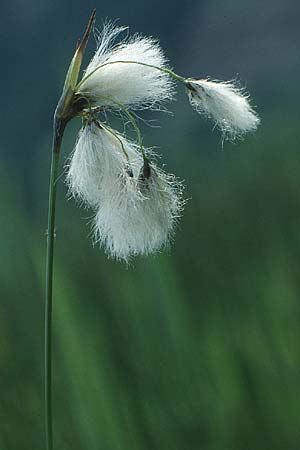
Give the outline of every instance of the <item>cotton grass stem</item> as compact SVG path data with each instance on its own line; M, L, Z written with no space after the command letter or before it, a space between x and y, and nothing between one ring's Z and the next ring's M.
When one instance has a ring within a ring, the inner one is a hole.
M52 402L52 309L53 287L53 266L54 252L55 230L56 191L60 151L61 144L65 123L54 119L54 131L52 153L49 191L48 214L47 241L46 266L46 278L45 301L45 331L44 352L45 396L45 420L46 450L53 450L53 425Z
M45 406L45 428L46 450L53 450L53 423L52 400L52 319L53 287L53 275L54 253L55 229L56 195L59 161L61 145L65 127L70 120L77 115L78 111L73 109L74 103L74 87L76 86L81 65L83 55L95 18L96 10L93 10L82 41L78 44L74 55L69 66L66 77L63 90L55 111L53 126L53 137L50 178L48 208L47 244L46 257L45 303L45 319L44 354L44 384Z

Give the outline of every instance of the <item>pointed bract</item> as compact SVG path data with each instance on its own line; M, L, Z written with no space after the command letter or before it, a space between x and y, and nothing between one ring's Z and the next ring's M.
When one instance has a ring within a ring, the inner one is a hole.
M66 77L64 87L64 91L69 88L73 91L77 83L79 73L80 69L85 48L90 35L91 30L95 19L96 10L94 9L89 20L85 33L81 42L78 43L75 53L71 61Z

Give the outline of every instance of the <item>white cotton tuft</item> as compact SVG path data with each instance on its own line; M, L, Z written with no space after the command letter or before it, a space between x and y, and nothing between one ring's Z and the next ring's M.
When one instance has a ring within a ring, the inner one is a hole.
M260 121L255 112L250 105L248 100L248 96L244 94L242 90L238 88L231 82L226 82L203 80L196 80L188 79L186 83L190 102L197 112L213 120L215 124L222 132L224 137L230 140L233 140L238 137L242 137L247 132L255 131Z
M129 170L137 172L140 166L142 159L137 150L137 146L114 131L115 135L106 129L96 123L93 122L84 126L80 132L78 139L69 164L67 175L67 182L70 194L88 206L96 207L106 194L106 190L113 184L123 170ZM124 151L125 150L128 156L128 161Z
M141 255L147 255L156 251L169 243L184 204L182 197L182 185L171 175L165 173L151 163L150 176L144 180L141 175L137 178L128 176L125 172L119 176L107 197L99 206L95 221L95 239L105 250L110 257L128 262L132 256Z
M99 39L98 48L86 70L83 79L87 78L80 86L78 94L84 95L94 104L98 106L116 106L114 102L120 103L131 108L156 107L164 101L172 99L174 92L173 82L169 75L157 69L133 63L125 63L128 61L153 65L163 69L167 68L167 61L160 46L156 40L136 35L126 38L117 44L113 43L117 36L127 28L125 27L116 28L111 24L106 24ZM91 76L87 77L90 73L103 64L109 64L96 70ZM118 64L117 61L126 61Z

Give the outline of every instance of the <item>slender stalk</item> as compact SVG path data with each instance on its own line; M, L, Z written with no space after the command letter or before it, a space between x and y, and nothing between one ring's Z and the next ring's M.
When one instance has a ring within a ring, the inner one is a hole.
M128 162L129 162L129 157L127 151L125 149L123 142L119 136L118 137L118 133L114 132L114 130L108 126L107 126L102 123L101 122L101 127L102 127L108 131L110 133L117 139L121 146L123 152Z
M146 158L146 157L143 146L142 140L142 136L139 128L133 116L123 105L118 102L114 101L111 98L110 101L120 108L127 117L132 124L134 128L137 135L139 145L144 161Z
M132 124L134 128L137 135L138 142L143 159L145 160L146 158L145 152L143 147L142 138L141 132L134 117L133 116L124 105L116 101L109 97L103 96L102 97L103 99L108 101L119 107L120 109L126 116Z
M55 229L56 192L56 184L58 172L60 150L63 133L66 123L55 118L54 121L54 129L52 154L49 193L48 212L47 245L46 264L46 279L45 302L45 334L44 349L45 391L45 421L46 443L46 450L53 450L53 428L52 405L52 308L53 286L53 263L54 251Z
M112 61L105 63L102 64L98 66L85 76L83 78L77 85L75 89L75 91L79 91L78 90L81 86L83 84L97 71L102 68L109 65L116 64L132 64L139 65L155 69L162 72L167 74L176 80L180 82L185 83L187 79L177 74L173 71L169 69L163 68L150 64L140 62L136 61L125 61L121 60L119 61Z

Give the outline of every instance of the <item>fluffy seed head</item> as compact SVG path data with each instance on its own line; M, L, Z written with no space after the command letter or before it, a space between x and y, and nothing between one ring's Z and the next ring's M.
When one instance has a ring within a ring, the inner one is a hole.
M260 121L255 112L250 105L247 96L231 82L226 82L203 80L192 80L188 79L186 85L191 105L195 108L197 112L213 120L215 124L222 132L224 137L228 139L233 140L238 137L242 137L246 132L255 131Z
M169 243L184 203L182 199L182 184L177 181L174 176L167 174L152 164L146 179L144 175L145 171L142 167L139 177L131 176L124 172L119 176L106 199L100 204L95 220L95 239L105 250L110 257L127 261L133 256L153 253Z
M156 107L165 100L170 100L174 93L172 81L168 75L156 69L133 63L117 63L117 61L130 61L154 65L163 69L167 67L167 61L157 41L151 38L134 35L130 38L126 38L115 45L115 38L127 27L115 27L111 24L106 24L100 36L97 50L86 70L83 79L97 68L105 64L105 66L97 70L81 84L78 94L84 95L94 104L101 106L109 105L116 106L109 99L132 108Z
M88 206L96 207L105 197L110 185L114 185L115 181L123 171L137 172L142 159L137 150L137 145L127 140L116 132L112 133L96 123L92 122L85 125L80 132L68 167L67 178L67 182L70 194L84 203Z
M172 175L168 174L149 161L140 147L109 127L96 121L95 114L101 112L107 113L114 108L118 108L134 126L140 146L142 141L139 129L129 109L154 109L159 107L163 101L172 99L174 92L174 79L185 84L191 105L202 115L213 120L215 124L223 133L223 137L232 140L256 129L260 120L249 103L247 95L232 82L185 79L169 70L167 61L157 41L137 35L117 41L118 36L128 28L106 24L100 36L97 49L84 74L82 81L77 86L70 116L81 114L86 122L80 132L68 166L67 181L71 195L95 210L94 225L94 239L110 257L128 262L132 256L149 254L159 250L170 242L185 202L182 197L183 185Z

